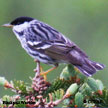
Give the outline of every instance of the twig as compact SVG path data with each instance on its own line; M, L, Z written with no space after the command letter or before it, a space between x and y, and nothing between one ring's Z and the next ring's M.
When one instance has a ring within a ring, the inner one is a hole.
M35 73L35 77L32 79L35 80L39 75L40 77L40 62L37 60L34 61L38 63L37 64L36 69L33 70L37 73Z

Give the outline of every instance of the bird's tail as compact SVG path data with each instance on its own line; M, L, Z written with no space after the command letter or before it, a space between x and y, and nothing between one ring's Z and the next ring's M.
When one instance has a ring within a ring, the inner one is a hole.
M81 66L76 65L76 66L83 74L87 76L92 76L95 72L96 74L96 71L102 70L105 66L102 64L92 61L88 60L90 59L85 59L85 63Z

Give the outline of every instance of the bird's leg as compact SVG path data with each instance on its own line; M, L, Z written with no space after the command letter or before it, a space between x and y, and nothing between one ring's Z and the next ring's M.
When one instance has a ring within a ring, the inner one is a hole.
M47 70L47 71L39 73L41 74L39 75L43 75L44 79L44 80L48 80L47 79L46 75L50 72L57 68L58 66L58 64L57 64L52 68Z

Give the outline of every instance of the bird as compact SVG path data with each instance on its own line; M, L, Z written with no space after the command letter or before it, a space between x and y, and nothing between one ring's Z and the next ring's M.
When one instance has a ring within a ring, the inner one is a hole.
M78 46L68 38L60 32L55 29L49 25L45 23L34 18L29 17L25 16L20 16L22 17L18 17L9 23L3 25L4 27L8 27L12 28L12 30L21 44L22 48L24 48L27 53L34 59L45 64L52 65L53 65L53 67L47 71L42 74L43 75L44 75L57 68L60 63L71 64L75 67L86 76L88 77L93 75L94 74L98 71L103 69L106 66L104 65L93 61L89 59L89 58L83 50L78 47L80 46Z

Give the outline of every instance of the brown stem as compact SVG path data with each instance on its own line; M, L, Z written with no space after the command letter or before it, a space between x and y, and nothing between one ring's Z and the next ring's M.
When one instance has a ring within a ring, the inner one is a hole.
M35 80L37 76L40 76L40 62L39 61L35 61L37 62L37 66L35 70L36 74L35 72L35 76L34 78Z

